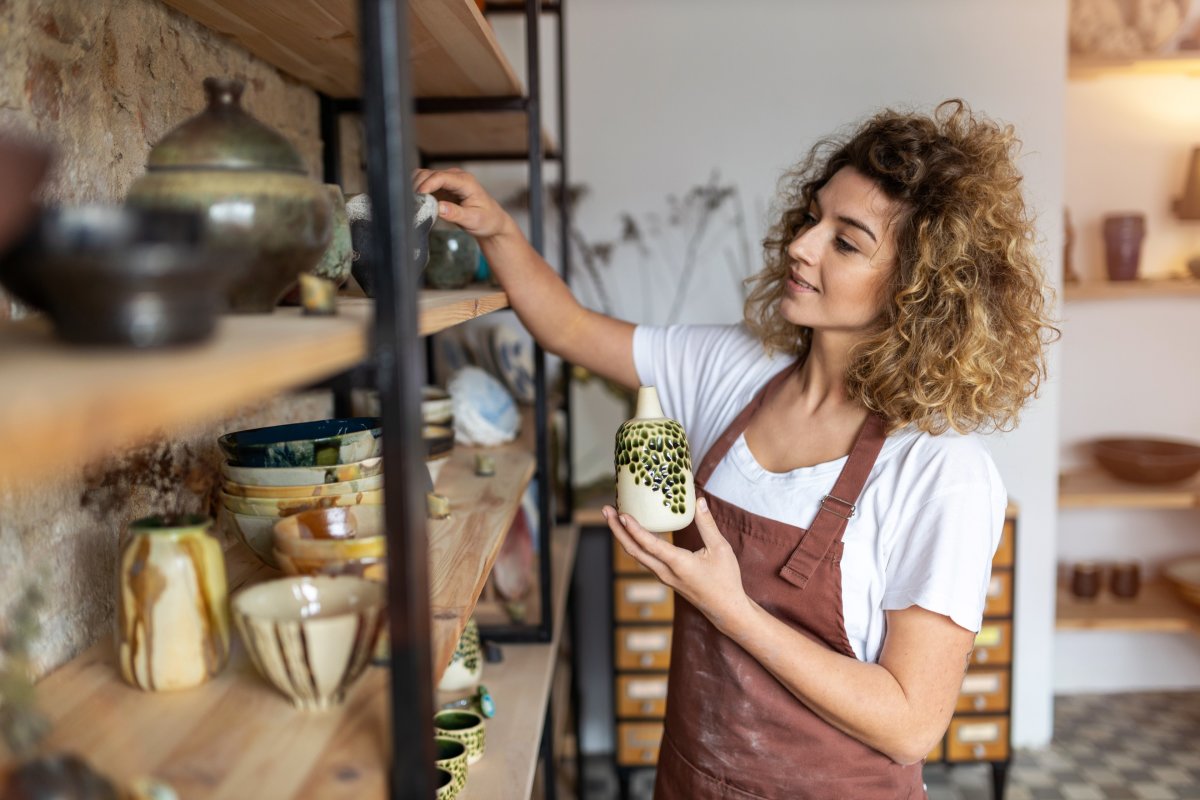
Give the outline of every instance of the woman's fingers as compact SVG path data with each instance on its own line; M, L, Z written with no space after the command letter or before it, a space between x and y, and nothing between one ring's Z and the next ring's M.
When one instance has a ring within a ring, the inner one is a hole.
M638 539L632 534L630 528L618 516L614 510L606 506L602 511L609 524L610 529L629 555L652 571L662 581L669 584L674 575L670 567L659 558L648 552ZM624 518L632 522L630 518Z
M705 547L710 553L730 548L728 541L720 531L710 513L705 498L698 498L696 506L695 521Z

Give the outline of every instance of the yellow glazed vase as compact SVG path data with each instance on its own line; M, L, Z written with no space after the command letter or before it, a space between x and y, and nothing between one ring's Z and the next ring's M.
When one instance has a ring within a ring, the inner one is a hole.
M229 654L229 622L225 565L219 542L210 534L213 523L208 517L193 515L148 517L132 523L121 557L117 621L118 658L122 677L133 686L150 691L183 689L202 684L221 670Z
M655 387L639 387L635 416L620 427L616 435L614 459L616 474L616 498L618 511L630 515L648 531L662 533L681 530L693 521L695 506L695 490L689 445L683 427L676 421L665 417Z

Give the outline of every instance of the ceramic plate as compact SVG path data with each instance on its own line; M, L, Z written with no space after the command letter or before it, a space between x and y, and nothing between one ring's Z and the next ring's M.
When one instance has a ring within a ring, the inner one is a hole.
M343 482L379 475L383 469L383 461L379 456L351 463L328 466L304 467L244 467L222 464L221 473L227 481L248 486L260 486L291 487Z
M259 428L225 434L218 439L219 446L231 465L255 467L293 467L330 466L355 462L382 454L380 419L376 417L340 418Z
M535 400L533 344L527 337L504 325L499 325L493 329L491 341L493 356L497 370L517 401L526 404L532 404Z

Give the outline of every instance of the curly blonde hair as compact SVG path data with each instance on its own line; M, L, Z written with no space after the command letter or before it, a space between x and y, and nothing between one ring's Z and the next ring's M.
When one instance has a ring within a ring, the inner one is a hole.
M815 195L841 168L850 167L874 181L900 208L893 224L898 262L886 287L879 324L853 349L846 377L849 395L885 418L891 431L911 424L930 433L1014 428L1025 400L1035 395L1046 374L1044 346L1059 335L1047 313L1051 298L1035 249L1035 225L1021 194L1021 175L1013 162L1020 144L1013 129L976 115L959 99L941 103L931 116L886 110L870 118L846 139L828 138L815 145L805 160L781 179L782 211L763 242L767 267L746 281L751 288L745 306L745 321L769 351L806 354L813 331L788 322L778 311L792 261L786 249L801 229Z

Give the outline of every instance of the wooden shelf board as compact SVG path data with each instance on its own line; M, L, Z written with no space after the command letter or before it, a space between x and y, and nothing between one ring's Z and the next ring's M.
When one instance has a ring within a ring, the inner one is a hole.
M1142 279L1131 281L1089 281L1065 284L1063 294L1064 301L1108 300L1133 298L1184 297L1200 297L1200 280L1180 277L1176 278Z
M1106 76L1159 74L1160 75L1200 75L1200 54L1192 53L1170 55L1137 57L1093 57L1071 56L1068 61L1068 77L1072 79L1088 79Z
M1120 481L1096 468L1086 468L1061 474L1059 481L1059 508L1188 509L1200 507L1200 477L1181 484L1140 484Z
M485 664L482 679L497 702L497 716L488 722L486 754L482 760L470 768L467 786L459 796L461 800L506 800L530 796L539 759L539 744L564 624L566 600L575 558L578 530L573 525L555 529L552 548L553 562L552 566L554 630L551 642L543 644L512 644L503 646L504 661L496 664ZM454 699L456 695L439 695L439 704Z
M492 448L456 447L439 476L434 490L450 499L451 515L448 519L429 521L430 583L433 636L434 676L438 681L450 660L459 638L474 608L534 472L536 463L531 453L516 443ZM474 474L474 460L476 452L487 452L495 459L495 476L479 477Z
M360 49L357 0L164 0L167 4L209 28L239 43L253 54L313 88L335 98L358 97L361 91ZM491 27L472 0L409 0L410 47L414 97L495 97L524 96L525 90L499 45ZM419 116L416 120L417 147L429 155L457 153L506 154L527 152L525 114L515 113L477 113ZM548 135L545 147L553 149Z
M1062 630L1096 630L1142 632L1200 632L1200 612L1181 598L1166 581L1150 581L1143 585L1137 598L1127 601L1119 600L1104 592L1093 601L1081 601L1062 588L1058 590L1057 607L1057 629Z
M141 352L126 348L93 348L64 345L53 338L49 322L40 316L0 326L0 420L0 480L37 481L63 466L79 464L157 435L227 414L250 402L315 382L352 366L366 357L373 300L339 297L339 314L331 317L306 317L296 308L281 308L269 315L228 315L221 318L213 338L197 346ZM473 287L451 292L422 291L419 302L422 336L507 306L507 295L492 287Z
M461 290L446 291L440 290L422 290L419 300L420 317L419 326L419 334L423 336L435 333L466 321L508 307L508 299L506 294L498 288L477 284Z

